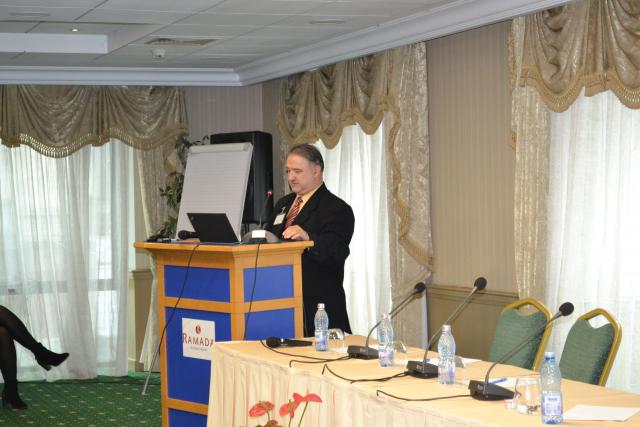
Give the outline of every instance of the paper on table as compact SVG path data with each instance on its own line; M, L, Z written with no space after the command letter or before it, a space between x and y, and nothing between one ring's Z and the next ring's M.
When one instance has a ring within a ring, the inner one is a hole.
M563 418L567 420L598 421L625 421L640 411L640 408L617 407L584 405L578 404L564 413Z

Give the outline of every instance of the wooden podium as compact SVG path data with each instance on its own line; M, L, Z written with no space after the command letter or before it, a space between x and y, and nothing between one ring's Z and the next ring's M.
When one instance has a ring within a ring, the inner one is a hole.
M206 335L207 330L215 330L215 341L242 340L246 330L246 340L255 340L273 336L288 338L303 337L303 330L301 254L305 248L313 246L313 241L253 245L217 245L188 242L174 243L135 243L135 248L143 248L154 254L157 262L158 296L158 311L160 334L164 334L160 354L162 409L162 425L171 427L190 426L206 426L210 380L210 340Z

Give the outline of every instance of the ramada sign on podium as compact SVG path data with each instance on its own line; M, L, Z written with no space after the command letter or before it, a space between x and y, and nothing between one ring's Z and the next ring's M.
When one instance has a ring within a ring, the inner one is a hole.
M246 326L246 340L255 340L273 336L288 338L302 337L302 292L300 255L305 248L312 246L313 242L294 242L254 245L217 245L203 244L197 247L192 243L141 243L134 244L138 248L143 248L155 255L157 264L159 319L160 332L167 326L160 353L162 405L162 425L166 427L205 427L206 422L211 370L208 350L212 339L219 341L242 340ZM252 292L251 313L248 315Z

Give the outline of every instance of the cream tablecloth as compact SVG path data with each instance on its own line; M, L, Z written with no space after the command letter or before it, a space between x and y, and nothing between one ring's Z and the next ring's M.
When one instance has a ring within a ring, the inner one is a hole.
M288 421L277 415L277 409L289 400L294 392L301 394L314 393L320 396L324 403L310 403L304 419L303 426L363 426L372 427L395 426L541 426L540 415L523 415L514 410L507 410L502 401L494 402L477 401L468 396L427 402L406 402L392 398L376 395L377 390L406 398L428 398L468 394L467 388L463 384L450 386L439 385L435 379L398 378L385 382L360 382L352 384L323 370L324 364L288 363L296 357L278 354L264 347L258 342L215 343L212 355L211 384L207 427L223 427L253 426L266 422L266 418L248 418L248 410L261 399L273 402L276 406L274 413L284 426ZM579 403L592 405L640 407L640 395L564 380L563 394L566 410ZM379 368L376 360L349 360L327 363L336 374L352 379L379 378L402 372L400 367ZM477 361L458 371L458 380L483 378L490 363ZM640 413L624 423L566 421L563 425L590 426L640 426ZM492 378L523 376L532 372L509 366L497 366L492 373ZM340 354L315 352L312 347L278 348L291 354L338 358ZM410 349L409 358L418 360L422 358L422 350ZM352 336L349 342L360 344L364 341L362 337ZM293 425L297 425L302 408L299 408Z

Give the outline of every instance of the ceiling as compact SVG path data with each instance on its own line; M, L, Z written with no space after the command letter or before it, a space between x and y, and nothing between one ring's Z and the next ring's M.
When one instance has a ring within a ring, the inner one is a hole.
M78 84L244 85L263 81L346 59L422 40L426 40L562 4L568 0L91 0L0 0L0 83Z

